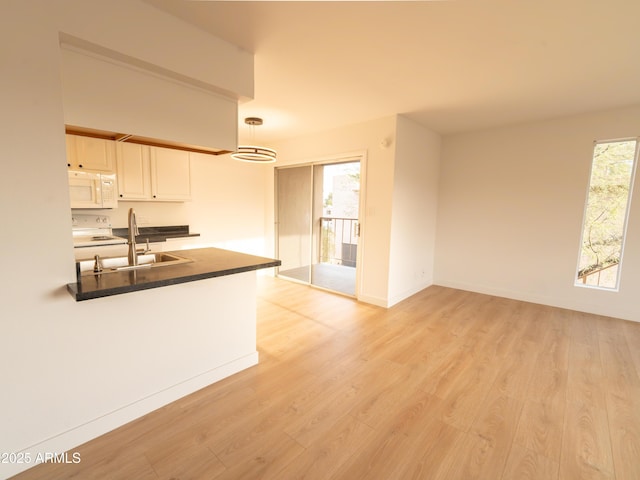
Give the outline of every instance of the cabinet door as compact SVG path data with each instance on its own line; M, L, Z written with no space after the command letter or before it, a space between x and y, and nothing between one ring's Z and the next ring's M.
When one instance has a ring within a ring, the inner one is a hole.
M156 200L173 201L180 201L191 200L191 162L190 153L186 151L157 147L150 147L151 153L151 177L152 199Z
M117 143L117 175L119 194L120 200L146 200L151 199L149 147L141 145L128 143Z
M96 138L71 135L67 135L67 144L68 166L73 169L77 169L97 171L107 173L115 173L115 141Z
M67 168L74 169L78 168L77 151L76 146L76 142L77 136L66 134L66 142L67 164Z

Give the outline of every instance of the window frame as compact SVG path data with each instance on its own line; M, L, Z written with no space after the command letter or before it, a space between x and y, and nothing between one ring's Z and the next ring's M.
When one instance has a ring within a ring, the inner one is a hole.
M591 160L585 198L579 239L578 258L576 270L574 276L574 286L583 288L594 289L609 292L619 292L622 274L623 261L631 207L640 150L640 136L603 140L597 140L593 142ZM633 164L631 169L628 194L625 209L620 248L620 255L617 272L615 286L611 287L598 285L591 285L581 282L578 276L581 266L585 225L587 220L587 213L589 205L589 199L593 174L595 152L598 145L614 143L630 142L634 140L635 144L634 154L632 159Z

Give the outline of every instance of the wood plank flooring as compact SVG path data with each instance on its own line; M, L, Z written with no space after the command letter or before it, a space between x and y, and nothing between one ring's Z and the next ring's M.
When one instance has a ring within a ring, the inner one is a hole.
M82 462L75 465L42 464L20 475L16 479L187 479L446 480L469 479L506 480L640 479L640 324L440 287L430 287L389 310L363 304L351 299L279 279L259 277L258 338L260 364L184 398L73 450L81 453Z

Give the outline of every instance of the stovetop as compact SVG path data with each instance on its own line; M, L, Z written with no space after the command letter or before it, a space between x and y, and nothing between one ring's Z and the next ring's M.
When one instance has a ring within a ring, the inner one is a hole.
M122 244L127 243L127 239L113 235L110 218L105 215L81 214L74 214L72 217L72 231L74 247L78 247L97 246Z

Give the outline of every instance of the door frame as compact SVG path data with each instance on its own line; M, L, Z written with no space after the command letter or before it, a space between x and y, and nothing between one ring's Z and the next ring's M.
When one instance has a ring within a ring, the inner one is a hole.
M364 260L366 229L365 221L366 215L366 194L367 150L359 150L340 153L319 157L285 165L273 168L276 170L299 167L354 162L359 161L360 165L360 183L359 206L358 221L359 229L358 246L356 254L356 276L355 293L354 297L358 300L361 296L362 282L362 276L364 265ZM276 256L279 257L279 229L278 206L278 177L277 172L274 175L274 241ZM310 242L314 242L313 233L313 222L311 222L310 229ZM325 289L309 282L307 283L314 288ZM346 295L342 293L331 290L331 292ZM311 171L313 186L313 167ZM312 252L314 245L310 245Z

